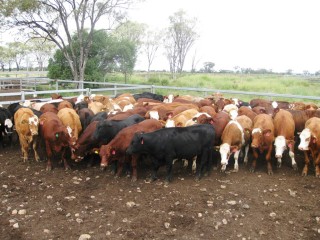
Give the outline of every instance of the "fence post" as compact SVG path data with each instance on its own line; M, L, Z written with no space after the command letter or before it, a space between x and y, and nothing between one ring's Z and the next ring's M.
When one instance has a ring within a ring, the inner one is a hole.
M91 89L90 88L86 88L86 96L90 96L91 94Z
M154 94L155 93L155 89L154 85L151 85L151 90L150 88L151 92L152 93Z
M56 78L56 89L58 92L58 80Z
M114 85L114 96L118 95L117 94L117 85Z
M21 101L25 101L25 92L23 91L21 91Z

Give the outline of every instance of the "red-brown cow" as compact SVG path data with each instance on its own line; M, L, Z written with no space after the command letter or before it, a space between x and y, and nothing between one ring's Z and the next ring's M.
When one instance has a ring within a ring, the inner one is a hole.
M29 148L31 144L33 145L33 149L36 161L39 161L40 158L37 152L37 141L39 121L38 117L33 113L31 109L27 108L20 108L15 112L14 117L16 131L19 137L20 144L24 162L28 160L28 154Z
M309 158L309 154L310 152L315 166L316 174L315 172L316 177L320 177L320 118L314 117L308 120L305 125L305 129L301 132L300 137L300 143L298 147L300 151L301 150L304 151L305 161L305 165L302 172L302 176L307 176L308 172L308 168L310 160Z
M245 106L241 106L238 111L238 116L240 116L244 115L248 117L253 121L254 119L257 115L257 113L256 113L249 107Z
M234 153L234 161L235 159L234 167L234 171L237 172L239 168L238 163L239 154L242 147L245 147L245 153L244 162L247 163L248 161L247 157L251 136L250 136L253 124L251 119L245 115L236 117L235 120L230 120L224 129L221 139L222 143L219 150L221 157L221 171L224 172L228 164L228 160L230 156Z
M252 136L252 142L251 146L253 150L253 160L252 165L250 169L251 172L254 172L256 168L256 162L259 156L259 152L262 153L266 152L266 157L267 164L268 174L271 175L273 174L271 162L271 155L273 147L274 135L274 125L273 120L271 116L267 114L260 114L255 117L253 125Z
M289 151L289 155L291 159L292 166L296 171L297 169L297 165L294 156L294 145L295 143L294 138L295 126L293 118L290 112L287 111L282 109L276 109L275 112L274 120L275 140L274 144L275 148L275 157L277 158L278 162L278 168L280 168L282 163L282 157L284 150L286 150L288 145Z
M54 153L61 153L61 157L64 163L64 166L66 170L70 169L65 156L66 150L69 146L70 142L70 137L66 127L62 123L60 119L59 119L57 115L51 112L46 112L40 116L39 123L40 121L39 129L40 135L42 139L45 143L46 154L48 162L47 161L47 166L46 170L48 171L52 170L52 165L51 161Z
M118 164L117 177L119 177L122 172L123 168L124 161L126 156L126 150L130 144L133 137L136 132L143 132L145 133L154 131L158 129L162 128L162 124L158 120L152 119L147 119L137 124L127 127L123 129L106 145L102 145L99 152L101 159L101 167L103 168L113 161L118 159ZM136 154L133 154L131 159L132 173L132 181L137 181L137 161L140 155Z
M57 108L54 104L50 103L48 103L44 104L43 106L41 106L40 110L42 113L51 112L56 114L58 113L58 109Z

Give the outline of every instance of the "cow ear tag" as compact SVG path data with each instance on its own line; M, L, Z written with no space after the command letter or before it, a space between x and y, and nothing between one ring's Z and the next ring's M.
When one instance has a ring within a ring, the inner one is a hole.
M141 144L144 144L144 141L142 137L141 140Z
M112 155L115 155L116 151L114 150L112 150Z
M57 139L59 137L59 133L56 133L55 136Z

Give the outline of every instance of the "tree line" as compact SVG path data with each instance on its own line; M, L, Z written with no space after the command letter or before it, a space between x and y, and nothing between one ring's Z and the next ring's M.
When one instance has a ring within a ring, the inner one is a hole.
M144 24L133 22L127 19L127 14L131 7L140 0L49 0L45 1L39 0L2 0L0 4L0 12L1 28L18 28L21 34L25 35L26 39L35 39L44 43L54 44L56 50L48 65L49 77L73 79L82 82L86 80L99 80L108 72L122 72L126 79L132 72L135 66L138 54L146 55L149 72L160 47L163 47L170 69L173 78L183 71L185 61L187 54L199 36L196 31L197 19L190 17L181 9L169 17L169 27L156 31L151 30ZM1 62L10 58L0 54ZM24 56L21 52L15 56ZM83 84L79 84L79 88L83 88ZM10 59L15 59L11 55Z

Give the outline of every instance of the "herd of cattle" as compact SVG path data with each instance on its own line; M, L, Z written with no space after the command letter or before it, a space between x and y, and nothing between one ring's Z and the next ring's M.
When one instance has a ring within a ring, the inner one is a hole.
M95 154L100 154L100 165L103 169L112 163L118 163L116 176L120 176L126 163L131 163L132 177L133 181L137 180L137 167L139 160L143 157L148 157L152 162L152 180L156 179L159 166L166 165L166 182L172 181L172 167L175 159L186 160L189 167L194 167L197 180L212 169L214 160L218 163L221 171L225 171L232 154L234 158L233 171L238 171L239 165L239 157L243 156L244 163L248 164L248 151L252 149L252 155L250 171L254 172L258 160L265 159L267 164L267 174L272 174L272 159L277 159L277 167L281 167L283 153L289 153L293 169L298 170L295 158L295 151L303 151L305 156L305 163L302 173L303 177L307 175L311 156L314 164L316 177L320 177L320 112L315 104L307 104L299 102L273 102L262 99L254 99L249 102L244 102L237 99L228 99L217 93L204 98L187 95L179 96L165 96L146 92L139 94L122 94L114 98L102 95L81 96L74 98L65 99L53 93L51 101L28 100L11 104L6 107L0 107L0 140L4 148L5 140L11 142L13 132L18 134L24 163L29 157L29 150L33 149L35 161L41 160L38 151L42 146L47 160L47 170L52 170L52 160L58 157L63 161L65 169L69 169L68 158L78 162Z

